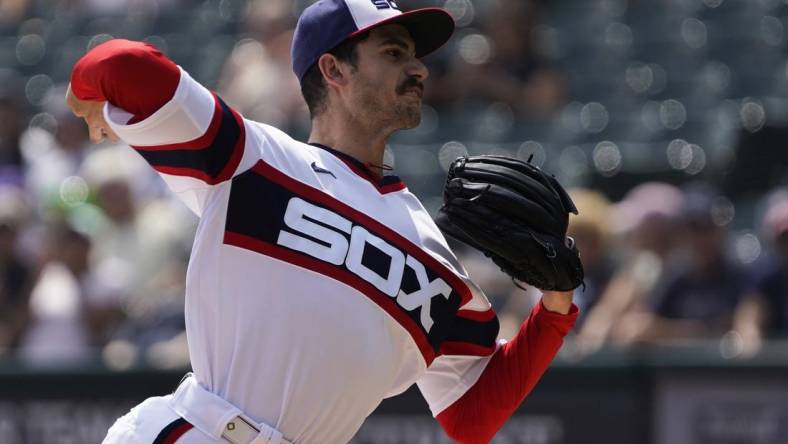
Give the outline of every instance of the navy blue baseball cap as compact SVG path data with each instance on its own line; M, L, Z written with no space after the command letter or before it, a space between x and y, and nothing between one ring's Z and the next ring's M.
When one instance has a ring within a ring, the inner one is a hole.
M415 43L416 56L420 58L436 50L448 41L454 31L454 21L448 12L440 8L423 8L402 12L395 0L319 0L304 10L299 19L294 34L291 52L293 70L300 81L311 66L324 54L330 51L344 41L382 25L396 23L404 26L409 32Z

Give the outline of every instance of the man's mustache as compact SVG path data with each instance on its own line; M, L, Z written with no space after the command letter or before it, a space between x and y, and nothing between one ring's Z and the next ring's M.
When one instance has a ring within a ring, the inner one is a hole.
M397 93L401 95L406 93L410 89L415 88L419 89L420 95L423 95L424 88L423 83L416 78L415 77L411 77L401 84L397 89Z

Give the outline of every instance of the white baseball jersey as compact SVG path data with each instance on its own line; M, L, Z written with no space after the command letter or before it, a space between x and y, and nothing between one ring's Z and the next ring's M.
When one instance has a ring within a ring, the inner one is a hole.
M472 283L421 203L395 176L375 180L359 162L327 147L304 144L273 127L246 120L183 71L172 99L145 120L126 125L132 115L108 103L104 115L121 139L136 149L158 172L175 194L200 217L187 277L185 316L190 355L195 376L202 385L243 410L250 417L278 428L291 442L328 444L348 442L377 404L417 383L435 415L457 400L476 382L496 347L498 321L482 291Z

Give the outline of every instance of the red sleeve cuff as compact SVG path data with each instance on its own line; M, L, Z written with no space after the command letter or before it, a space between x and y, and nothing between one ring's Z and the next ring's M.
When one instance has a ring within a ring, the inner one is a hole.
M146 43L119 39L114 39L97 46L84 55L75 65L71 74L71 88L75 96L81 100L106 101L133 114L139 119L144 118L152 114L172 98L180 80L180 70L175 64L154 47Z
M546 308L541 300L535 307L532 312L532 318L540 327L544 327L550 325L557 329L563 336L567 335L574 325L579 315L579 308L573 303L568 314L563 314L550 311Z

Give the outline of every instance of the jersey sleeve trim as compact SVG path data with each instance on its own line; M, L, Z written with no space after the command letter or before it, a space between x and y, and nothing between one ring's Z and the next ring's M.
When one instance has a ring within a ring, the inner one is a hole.
M468 310L462 309L457 311L457 316L467 319L482 322L486 322L491 320L496 317L495 311L491 308L485 311Z
M143 158L159 172L174 175L184 175L199 179L209 184L215 184L229 179L237 167L241 159L245 142L245 131L242 117L216 97L219 118L215 129L210 128L206 134L213 135L213 139L208 146L200 147L198 140L181 144L159 147L153 150L142 147L133 146Z
M440 354L461 355L484 356L492 354L495 350L495 340L499 331L499 322L496 316L488 321L482 322L456 317L449 333L441 345Z
M119 136L140 154L158 172L171 175L192 177L211 185L230 179L237 168L243 155L246 138L246 130L243 118L220 99L189 77L185 71L181 71L181 81L172 100L148 118L140 122L127 125L118 123L125 117L122 111L109 104L105 109L105 116Z

